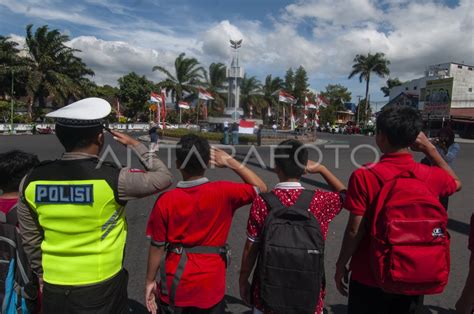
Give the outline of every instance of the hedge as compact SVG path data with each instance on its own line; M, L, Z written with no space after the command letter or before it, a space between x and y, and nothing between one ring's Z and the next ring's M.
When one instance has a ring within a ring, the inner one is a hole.
M201 132L193 131L186 129L167 129L165 130L160 130L159 133L166 137L180 138L185 135L189 134L193 134L211 141L223 142L224 133L214 132ZM245 144L249 143L253 143L257 141L256 136L252 135L239 135L239 143ZM229 134L229 138L233 135Z

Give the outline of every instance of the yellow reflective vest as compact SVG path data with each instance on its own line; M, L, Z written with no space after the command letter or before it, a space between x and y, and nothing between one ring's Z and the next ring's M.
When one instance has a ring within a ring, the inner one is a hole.
M59 160L42 164L33 170L28 176L24 185L24 197L31 210L37 215L40 227L45 232L41 246L42 256L43 278L45 282L60 285L86 285L99 283L116 275L122 268L127 231L127 226L124 214L125 203L119 200L117 194L117 186L120 169L108 164L103 164L97 169L97 159L82 159L78 160Z

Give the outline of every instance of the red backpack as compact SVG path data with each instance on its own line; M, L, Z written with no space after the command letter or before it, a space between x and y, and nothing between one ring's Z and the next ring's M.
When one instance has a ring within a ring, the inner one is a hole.
M369 169L382 183L370 229L371 244L370 249L370 256L376 282L380 288L389 293L412 295L437 294L443 291L448 281L450 266L450 237L447 230L447 212L440 202L437 195L434 195L425 182L430 174L430 167L423 167L418 164L411 170L400 173L394 173L392 169L378 163L376 166Z

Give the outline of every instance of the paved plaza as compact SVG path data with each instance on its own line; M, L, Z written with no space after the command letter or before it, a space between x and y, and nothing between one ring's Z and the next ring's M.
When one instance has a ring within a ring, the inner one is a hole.
M449 285L442 295L425 297L426 313L453 313L454 305L462 289L467 273L469 254L467 247L470 215L474 210L474 193L473 168L474 144L461 143L461 152L454 165L454 169L463 182L463 190L450 199L449 212L449 227L452 241L451 252L451 273ZM130 275L129 286L129 296L134 313L146 313L146 309L142 306L143 298L148 242L144 235L146 222L157 196L152 196L144 199L129 202L127 206L127 214L129 229L125 263ZM374 137L320 134L320 139L327 140L326 144L317 146L322 153L322 162L330 169L346 184L352 171L356 170L356 165L351 159L361 164L375 160L376 152L368 146L375 144ZM237 211L230 231L229 240L233 255L232 263L228 270L226 299L228 313L250 313L249 309L240 302L238 288L238 276L240 265L240 257L246 236L246 223L250 206L246 206ZM348 214L344 209L335 219L330 227L326 244L326 275L328 279L327 295L325 301L329 313L346 313L347 300L337 292L333 280L336 259L339 251ZM35 136L0 136L0 153L12 149L19 149L37 154L41 160L60 158L63 149L54 135L39 135ZM259 165L260 161L253 150L247 164L271 187L277 183L277 179L270 169L264 169ZM208 171L207 176L212 180L240 180L233 172L227 169L213 169ZM174 166L174 150L161 149L158 153L161 159L166 162L170 161L170 166L175 182L181 177ZM123 164L127 164L127 152L107 134L107 143ZM327 187L320 176L308 175L302 180L306 188L314 189ZM268 167L271 151L270 147L258 147L257 153ZM236 157L241 160L245 159L251 147L239 146L236 150ZM315 148L310 151L310 158L317 160L319 154ZM137 159L132 157L132 167L140 167ZM415 158L419 161L422 156L416 153Z

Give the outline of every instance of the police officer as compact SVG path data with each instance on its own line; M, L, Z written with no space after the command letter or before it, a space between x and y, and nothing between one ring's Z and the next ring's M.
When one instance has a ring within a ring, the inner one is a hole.
M123 266L124 251L127 233L127 226L124 213L124 208L128 200L147 196L158 192L168 187L171 183L171 174L165 165L141 143L127 135L111 131L115 140L132 149L138 156L146 171L124 168L100 161L98 156L104 145L103 120L111 111L110 104L103 99L95 98L86 98L46 115L56 119L56 135L66 151L60 160L49 162L43 162L25 177L20 188L22 199L18 212L22 238L34 272L40 277L43 288L43 313L128 313L127 283L128 275Z

